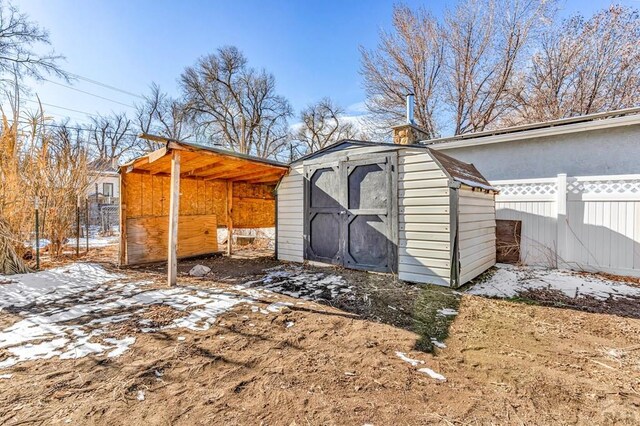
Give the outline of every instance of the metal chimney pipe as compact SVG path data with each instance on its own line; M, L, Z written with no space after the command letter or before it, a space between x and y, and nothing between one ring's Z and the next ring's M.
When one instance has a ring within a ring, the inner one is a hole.
M410 93L406 95L406 115L407 123L411 124L415 124L414 119L414 94Z

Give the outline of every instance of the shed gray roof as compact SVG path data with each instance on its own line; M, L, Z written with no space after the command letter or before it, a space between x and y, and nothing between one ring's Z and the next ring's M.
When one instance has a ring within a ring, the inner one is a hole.
M473 164L460 161L441 152L435 150L429 149L430 154L434 159L446 172L454 180L462 184L473 187L489 190L498 191L498 189L492 186L477 169Z
M304 156L292 162L291 165L309 159L319 157L328 153L338 151L353 146L387 146L391 148L400 149L416 148L426 150L442 169L452 180L471 187L494 191L498 191L498 189L492 186L477 169L473 164L463 162L423 145L414 144L410 145L402 145L389 143L354 140L341 140L322 149Z

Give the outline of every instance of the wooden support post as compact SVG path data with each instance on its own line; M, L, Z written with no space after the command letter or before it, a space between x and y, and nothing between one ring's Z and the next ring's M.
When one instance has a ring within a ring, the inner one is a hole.
M177 247L178 231L179 209L180 185L180 151L172 150L171 166L170 189L169 227L168 240L168 286L174 286L177 281Z
M126 174L121 167L120 174L120 186L119 190L120 196L120 210L119 214L120 234L119 259L119 266L123 266L127 264L127 239L126 218L127 214L126 205L127 202L126 197L127 190L126 189Z
M228 233L227 240L227 255L230 256L232 255L232 247L233 221L232 217L233 201L233 182L228 180L227 183L227 229Z

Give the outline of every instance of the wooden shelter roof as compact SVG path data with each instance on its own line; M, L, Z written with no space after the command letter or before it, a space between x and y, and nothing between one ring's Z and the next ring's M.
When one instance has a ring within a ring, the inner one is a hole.
M180 178L204 180L212 180L216 179L252 183L276 183L288 170L288 166L275 161L238 153L222 149L178 141L154 135L143 134L139 137L157 142L163 146L157 150L136 159L124 165L122 169L128 173L136 173L165 176L171 176L171 150L179 150L181 154L181 169Z

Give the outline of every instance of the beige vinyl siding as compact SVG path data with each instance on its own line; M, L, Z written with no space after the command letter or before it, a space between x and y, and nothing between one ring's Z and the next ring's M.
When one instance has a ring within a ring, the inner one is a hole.
M460 260L460 286L474 278L495 264L496 260L495 209L494 194L480 191L473 191L468 187L463 185L459 190L458 217Z
M303 229L303 221L304 217L303 208L303 191L304 187L303 180L303 167L300 165L291 168L290 173L283 177L277 191L278 199L278 213L277 218L278 236L277 243L278 259L288 261L303 262L304 258Z
M400 151L398 167L398 228L399 232L398 263L398 277L403 280L422 283L429 283L450 286L451 251L450 239L450 202L447 176L425 151L409 148Z

